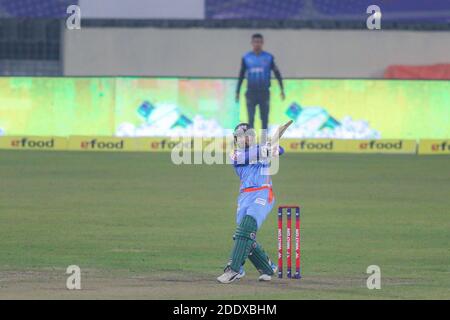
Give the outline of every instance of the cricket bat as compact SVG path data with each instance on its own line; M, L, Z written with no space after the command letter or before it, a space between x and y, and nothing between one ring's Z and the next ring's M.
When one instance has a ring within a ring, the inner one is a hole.
M287 129L293 122L293 120L290 120L285 124L279 127L273 136L271 140L271 144L274 145L274 144L278 144L279 140Z

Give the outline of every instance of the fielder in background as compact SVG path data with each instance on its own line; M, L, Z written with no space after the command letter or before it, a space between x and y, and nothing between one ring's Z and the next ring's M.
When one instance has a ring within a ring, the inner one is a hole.
M239 76L236 92L236 102L239 102L240 91L245 75L247 78L247 90L246 94L248 118L249 125L254 129L254 119L257 105L259 105L262 124L262 129L268 129L270 98L271 70L273 71L280 85L282 101L285 99L285 95L281 73L275 63L275 59L273 55L263 50L264 41L262 34L253 34L251 43L254 49L243 56Z
M278 144L272 145L268 144L260 146L256 142L256 133L248 123L241 123L234 129L234 150L230 156L236 173L240 179L240 192L238 197L236 218L237 228L234 237L234 244L230 259L222 275L216 279L221 283L230 283L243 277L245 273L243 266L247 257L260 273L259 281L270 281L273 274L277 271L277 267L269 258L261 246L256 240L256 234L272 209L275 201L272 190L272 183L270 174L270 158L280 156L284 151ZM291 122L282 127L281 135L287 127Z

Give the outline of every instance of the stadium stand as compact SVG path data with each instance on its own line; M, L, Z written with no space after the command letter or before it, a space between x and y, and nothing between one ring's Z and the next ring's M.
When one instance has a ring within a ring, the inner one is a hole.
M283 1L263 0L189 0L200 5L203 14L201 19L194 15L193 18L168 19L164 16L147 19L123 16L118 19L112 12L108 17L108 11L102 12L89 11L88 18L82 18L82 28L103 28L107 29L111 27L127 28L179 29L181 28L200 29L248 28L253 30L263 28L278 29L310 29L343 30L350 29L365 30L367 14L365 9L373 2L368 0L347 0L339 1L317 0L287 0ZM107 3L103 0L14 0L16 1L0 0L0 75L64 75L64 28L68 5L79 4L82 8L88 3ZM437 1L401 0L395 1L379 0L377 4L383 8L383 30L391 30L446 31L450 30L450 1ZM435 61L431 59L428 63L445 63L448 61ZM112 0L108 3L126 3L116 0ZM153 0L144 3L163 2L158 0ZM392 70L386 73L392 76ZM173 3L180 0L167 1ZM140 0L133 0L134 4ZM407 61L397 61L402 63Z

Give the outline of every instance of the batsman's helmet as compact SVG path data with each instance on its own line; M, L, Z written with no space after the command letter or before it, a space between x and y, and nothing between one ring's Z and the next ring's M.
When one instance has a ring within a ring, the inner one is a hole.
M247 147L255 142L255 132L253 128L247 123L240 123L235 127L233 135L234 137L234 142L236 146L243 147ZM244 138L248 137L248 139Z

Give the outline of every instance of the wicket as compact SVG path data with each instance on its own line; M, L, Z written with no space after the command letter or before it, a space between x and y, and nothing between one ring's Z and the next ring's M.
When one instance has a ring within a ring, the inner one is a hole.
M278 209L278 278L282 278L283 276L283 210L286 209L286 215L287 219L286 228L286 254L287 274L287 278L292 278L292 250L291 246L292 228L292 210L295 209L295 256L296 262L294 279L301 279L301 250L300 227L300 206L283 206L279 206Z

